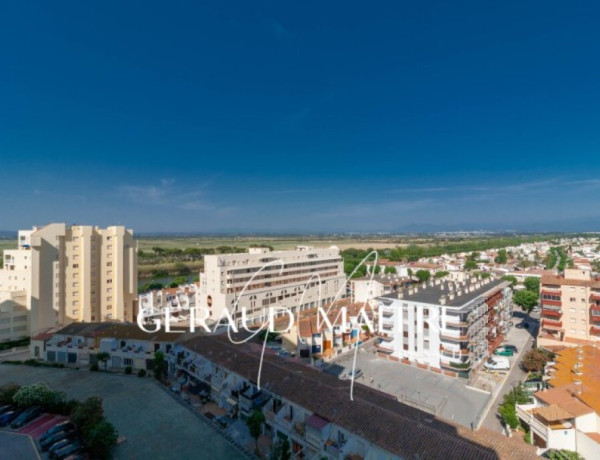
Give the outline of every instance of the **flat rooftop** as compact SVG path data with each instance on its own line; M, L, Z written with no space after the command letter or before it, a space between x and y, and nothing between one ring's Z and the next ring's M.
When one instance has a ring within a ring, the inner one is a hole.
M458 307L463 306L481 296L486 295L492 291L502 289L511 283L501 279L494 280L490 279L476 281L472 279L466 282L455 282L444 280L438 280L431 285L431 281L420 285L415 289L409 289L402 291L402 300L436 305L440 305L440 298L445 295L446 301L445 306ZM398 293L392 293L380 297L383 299L393 299L398 300ZM454 295L454 299L450 299L450 294Z

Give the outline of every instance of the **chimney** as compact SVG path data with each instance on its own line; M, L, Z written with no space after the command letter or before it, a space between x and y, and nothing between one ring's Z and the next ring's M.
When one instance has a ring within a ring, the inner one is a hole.
M462 290L460 289L458 290L457 290L456 294L457 296L461 296L462 294Z
M439 300L439 304L441 305L445 305L446 303L446 296L442 295Z
M454 293L450 293L448 296L448 298L450 301L454 300L455 296Z
M398 299L402 299L403 297L403 293L400 289L397 293L397 297Z

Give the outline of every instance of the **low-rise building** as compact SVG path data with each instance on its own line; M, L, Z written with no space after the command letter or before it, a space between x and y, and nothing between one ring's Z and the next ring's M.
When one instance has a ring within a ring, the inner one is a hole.
M540 454L548 449L577 451L584 459L600 458L600 350L591 346L577 348L569 348L558 352L554 362L549 364L548 369L550 389L535 392L530 403L517 405L517 414L520 419L531 431L532 443L537 446Z

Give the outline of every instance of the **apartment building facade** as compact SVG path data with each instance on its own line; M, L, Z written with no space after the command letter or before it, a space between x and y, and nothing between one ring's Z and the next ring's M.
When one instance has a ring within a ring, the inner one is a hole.
M4 266L0 273L0 291L25 291L27 299L25 303L28 319L29 333L34 334L45 329L78 321L133 321L137 311L137 244L133 238L132 231L119 226L102 229L98 227L74 225L68 226L62 222L18 232L18 249L4 251Z
M512 326L512 293L508 282L489 278L471 277L461 282L434 280L395 294L391 294L378 298L379 306L378 333L381 339L376 345L379 356L406 363L412 363L468 378L470 371L477 368L502 341Z
M582 342L595 342L600 340L600 279L594 278L590 270L584 269L565 269L564 275L546 274L541 278L540 300L542 307L540 327L537 340L539 346L575 345Z
M248 322L260 322L267 319L268 308L277 306L286 308L291 311L310 309L331 303L336 297L341 298L345 296L345 276L339 248L317 249L307 246L298 246L295 250L271 251L266 248L250 248L248 253L238 254L204 255L204 272L200 274L200 283L198 305L208 309L212 320L220 319L224 309L231 313L237 304L236 319L240 319L242 308L245 308Z

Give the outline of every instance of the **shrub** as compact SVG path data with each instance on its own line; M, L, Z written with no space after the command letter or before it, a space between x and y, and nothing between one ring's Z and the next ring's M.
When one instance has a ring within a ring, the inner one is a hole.
M0 404L4 405L7 404L12 404L14 395L19 391L21 387L16 384L8 384L0 387Z
M46 384L42 383L38 383L29 386L23 387L13 395L13 400L18 406L22 407L41 406L45 408L52 407L64 401L64 394L59 392L50 390Z
M93 363L95 364L90 365L90 371L95 371L93 372L99 371L99 367L97 363Z
M126 366L125 369L125 374L129 374L128 375L132 373L132 367L130 366Z
M144 369L140 369L138 372L138 377L145 377L146 375L146 371Z

